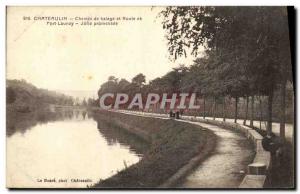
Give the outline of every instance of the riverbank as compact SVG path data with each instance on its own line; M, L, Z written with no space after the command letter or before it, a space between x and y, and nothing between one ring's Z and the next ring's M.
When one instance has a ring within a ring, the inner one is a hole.
M216 136L214 133L199 126L194 125L173 120L165 119L148 118L125 114L105 111L100 111L98 110L94 112L96 117L104 122L109 123L113 127L122 128L127 131L131 132L145 141L150 144L149 150L144 155L140 162L127 168L115 175L94 185L93 187L100 188L142 188L157 187L163 183L173 175L181 168L189 163L190 160L196 156L199 157L199 163L208 157L215 148L216 144Z

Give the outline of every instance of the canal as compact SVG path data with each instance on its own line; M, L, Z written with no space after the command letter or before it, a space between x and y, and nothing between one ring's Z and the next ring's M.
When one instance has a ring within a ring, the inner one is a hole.
M56 113L45 113L42 118L39 113L37 119L32 116L26 119L20 119L13 122L12 130L8 130L7 140L7 185L13 187L12 183L16 183L20 187L35 187L51 188L70 187L74 188L91 186L101 179L106 179L117 173L127 167L138 162L142 158L144 149L147 149L144 144L131 135L125 133L114 129L109 129L93 118L93 116L84 111L77 110Z

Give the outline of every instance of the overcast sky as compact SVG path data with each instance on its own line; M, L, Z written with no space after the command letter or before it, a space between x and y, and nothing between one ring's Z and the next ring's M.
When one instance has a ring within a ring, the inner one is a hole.
M40 88L45 88L55 90L97 90L102 83L111 75L129 80L136 74L141 73L146 75L147 81L163 75L174 67L183 62L187 64L191 63L191 58L173 62L168 59L169 55L166 40L164 36L166 32L162 29L161 18L156 17L162 8L157 7L153 9L150 7L84 7L59 7L9 7L8 12L7 35L7 79L24 79ZM142 17L142 21L128 22L120 22L118 26L50 26L46 25L45 21L24 21L22 16L29 16L33 19L34 16L65 16L72 17L79 16L83 17L92 16L121 17L125 16Z

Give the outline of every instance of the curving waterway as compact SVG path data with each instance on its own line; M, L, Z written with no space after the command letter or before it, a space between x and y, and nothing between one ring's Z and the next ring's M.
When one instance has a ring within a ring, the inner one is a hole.
M107 128L83 111L69 111L64 113L60 113L59 119L48 119L53 113L45 114L43 119L30 125L27 120L21 121L14 126L14 131L9 133L7 137L7 185L10 187L36 188L69 187L74 188L90 186L97 182L101 179L105 179L117 173L123 169L137 162L141 159L142 155L143 146L139 146L138 140L133 139L130 135ZM26 129L18 130L22 126L22 122L28 126Z

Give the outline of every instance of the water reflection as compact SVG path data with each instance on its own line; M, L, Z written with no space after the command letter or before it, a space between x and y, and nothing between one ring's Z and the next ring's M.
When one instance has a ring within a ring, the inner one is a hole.
M105 179L115 174L122 169L139 161L147 146L142 141L120 129L104 124L99 120L95 120L92 114L86 111L79 110L69 111L50 112L43 114L32 114L22 118L14 118L16 123L9 125L14 128L7 129L8 133L7 138L7 183L9 186L32 187L86 187L86 185L91 185L97 182L101 179ZM39 179L47 179L56 178L56 182L52 183L38 182ZM90 179L92 182L71 182L72 177L74 179ZM58 179L68 179L68 182L58 183Z
M98 117L96 119L94 116L94 119L97 123L97 127L100 133L104 136L107 141L108 145L113 145L117 143L120 143L121 145L128 146L128 148L136 153L140 156L141 156L148 150L150 145L146 143L138 137L135 136L125 131L125 130L113 125Z

